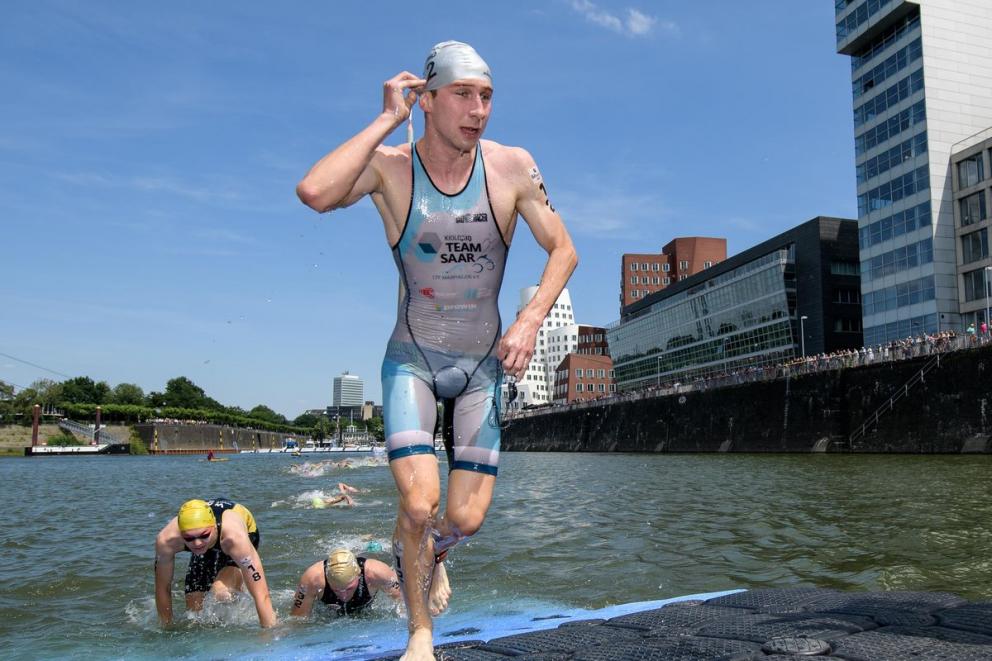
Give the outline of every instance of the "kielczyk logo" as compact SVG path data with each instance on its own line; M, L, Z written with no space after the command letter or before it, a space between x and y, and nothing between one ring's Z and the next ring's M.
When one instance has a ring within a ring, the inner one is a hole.
M483 212L483 213L466 214L460 215L455 218L455 223L484 223L488 221L488 214Z
M420 292L424 297L433 299L435 296L434 289L429 287L420 288Z

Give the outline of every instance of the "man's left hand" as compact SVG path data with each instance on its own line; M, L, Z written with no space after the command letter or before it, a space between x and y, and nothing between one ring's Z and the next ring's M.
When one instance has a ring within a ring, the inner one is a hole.
M522 378L526 372L534 352L537 333L539 327L518 319L510 327L500 340L497 352L497 356L502 362L504 370L507 374L518 379Z

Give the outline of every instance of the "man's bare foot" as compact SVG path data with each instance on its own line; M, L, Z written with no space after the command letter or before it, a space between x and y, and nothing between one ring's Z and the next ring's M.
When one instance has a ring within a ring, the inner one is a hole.
M420 628L412 632L408 641L406 652L400 657L400 661L434 661L433 647L432 642L432 630Z
M436 616L442 612L447 608L452 591L449 582L444 564L441 562L434 565L431 588L428 596L429 600L428 602L431 615Z

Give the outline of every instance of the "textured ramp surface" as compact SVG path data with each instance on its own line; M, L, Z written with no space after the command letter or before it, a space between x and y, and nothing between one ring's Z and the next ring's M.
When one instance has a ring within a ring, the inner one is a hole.
M485 642L475 640L438 646L435 658L453 661L698 661L786 661L798 659L845 659L849 661L992 661L992 603L969 603L953 594L916 592L872 592L856 593L802 588L756 590L719 596L703 601L684 601L665 605L647 604L642 612L602 613L600 618L564 622L555 628L498 637ZM398 653L381 659L398 659Z

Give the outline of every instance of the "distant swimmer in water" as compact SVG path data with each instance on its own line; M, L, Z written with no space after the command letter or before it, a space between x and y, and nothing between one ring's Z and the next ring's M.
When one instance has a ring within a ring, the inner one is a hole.
M360 493L360 490L342 482L339 482L337 487L340 495L326 497L316 496L312 499L312 504L315 509L321 509L332 506L338 505L342 503L346 506L353 507L355 503L354 499L350 495L350 493Z
M425 62L423 78L404 70L384 83L382 109L366 127L318 161L296 187L301 202L321 213L347 207L369 195L381 217L401 283L397 321L387 345L381 372L386 448L400 499L393 548L397 571L410 619L405 661L433 660L432 623L428 606L429 587L440 578L434 568L448 549L480 530L491 503L500 458L500 384L504 373L522 378L535 351L538 332L578 262L575 249L559 214L551 203L540 171L528 151L482 139L492 109L493 79L488 65L469 44L449 40L433 47ZM537 291L503 334L498 301L507 254L519 217L548 255ZM443 402L450 473L444 515L439 512L441 485L434 443L437 402ZM395 147L383 144L409 117L416 103L424 115L424 137L414 142L411 128L406 143Z
M178 514L157 535L155 545L155 598L159 619L165 627L173 622L171 588L176 554L188 550L192 555L185 579L186 606L189 611L200 611L206 591L212 591L219 602L228 600L245 585L255 604L261 627L271 627L277 623L261 560L258 554L259 534L254 517L246 507L226 499L190 500L182 504Z
M396 601L402 597L396 573L387 565L376 559L357 556L351 551L344 548L336 548L324 560L315 562L305 571L295 594L290 615L302 617L309 615L315 603L319 602L341 615L356 614L370 605L378 592L383 591ZM438 595L436 604L432 602L431 606L432 614L439 614L446 606L449 594Z

